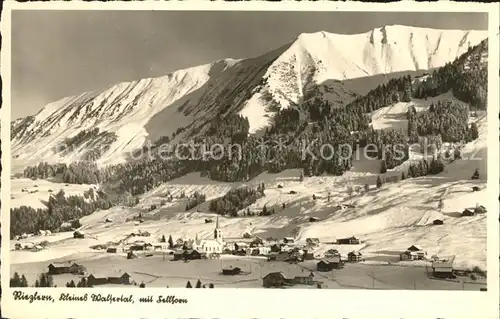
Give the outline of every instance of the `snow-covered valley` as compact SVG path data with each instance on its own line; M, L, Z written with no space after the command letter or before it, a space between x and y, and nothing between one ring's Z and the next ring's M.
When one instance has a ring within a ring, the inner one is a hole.
M216 219L225 240L237 242L246 238L279 239L292 236L297 243L305 245L308 239L318 239L319 243L311 251L318 260L329 250L336 249L344 257L354 250L363 255L362 268L381 265L428 267L433 256L454 256L455 269L486 269L487 212L462 217L462 211L483 206L491 195L487 188L487 115L485 110L474 110L464 125L477 127L478 137L461 145L461 158L447 162L441 173L413 178L408 177L409 167L425 158L418 150L410 149L409 160L381 174L381 161L356 156L350 168L341 175L302 176L302 169L287 169L277 173L265 172L243 182L219 182L195 172L159 184L135 197L135 205L117 205L80 218L81 227L49 235L37 235L11 241L11 272L16 270L36 273L51 260L77 260L95 266L96 260L108 260L118 267L127 267L126 249L133 234L146 232L150 235L139 240L161 247L163 236L181 240L210 239L214 236L214 223L206 221ZM486 38L486 33L481 31L437 30L394 25L376 29L358 35L346 35L321 32L300 35L294 42L256 58L235 60L226 59L176 72L163 77L119 84L98 92L90 92L51 103L35 115L12 122L12 175L11 207L29 206L42 209L50 196L62 189L66 195L82 195L90 189L99 189L105 185L63 183L56 178L33 180L18 176L26 167L41 162L68 164L85 159L90 148L106 144L107 148L96 161L99 167L130 161L130 155L146 143L167 136L170 141L182 141L203 135L213 117L236 113L248 118L250 134L259 133L272 124L275 105L280 109L299 108L309 99L324 100L339 108L364 95L378 85L399 76L426 77L434 70L453 61ZM409 130L408 111L425 112L438 101L462 102L450 91L433 97L398 99L369 113L373 130L392 130L406 134ZM236 217L218 216L210 207L210 202L241 186L255 188L265 185L264 195L237 213ZM412 245L422 248L427 254L426 260L402 261L399 255ZM100 129L74 148L65 151L59 148L83 131ZM186 198L196 193L206 195L206 201L188 210ZM141 265L150 276L168 250L162 250L153 263ZM360 245L339 245L335 241L353 236L360 238ZM46 247L34 251L18 248L23 245L37 246L42 241ZM118 254L111 256L104 248L95 246L118 247ZM258 214L264 207L275 212L270 215ZM185 273L177 276L175 285L181 286ZM84 238L74 238L74 229L85 234ZM238 282L228 284L241 287L247 284ZM385 183L376 186L379 176ZM471 179L476 170L479 178ZM247 216L246 211L258 213Z

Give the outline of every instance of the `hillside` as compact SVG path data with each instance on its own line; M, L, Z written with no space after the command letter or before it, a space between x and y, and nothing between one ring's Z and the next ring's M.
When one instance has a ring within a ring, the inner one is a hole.
M161 99L172 104L141 104L157 93L159 79L148 80L156 89L148 89L146 83L131 85L142 93L136 105L108 104L100 93L89 100L89 112L81 105L68 102L66 107L51 111L42 110L38 115L13 123L13 136L18 151L26 152L29 138L35 138L30 147L41 149L30 156L29 161L39 161L45 144L54 146L63 141L77 146L77 150L65 151L43 159L50 163L75 161L89 150L89 144L108 139L112 148L99 156L99 164L41 165L29 167L23 172L26 178L51 180L43 189L61 182L84 185L68 187L73 195L98 183L101 190L95 202L88 200L95 191L87 190L87 196L52 197L46 209L15 209L11 211L11 235L34 232L40 229L58 229L61 222L78 218L88 236L83 240L74 240L69 233L60 233L52 237L30 238L22 241L48 240L51 245L36 254L22 250L11 255L14 263L48 260L71 255L102 257L91 245L124 242L133 231L151 232L150 241L157 242L162 235L185 239L210 237L214 226L204 220L218 213L225 238L240 239L244 232L264 238L294 236L301 242L316 236L322 243L314 253L321 255L326 249L337 248L344 254L354 249L360 250L369 262L397 263L401 251L411 245L421 245L431 255L455 255L458 267L486 266L486 213L466 218L459 215L463 210L484 203L487 193L487 116L483 99L486 89L487 41L482 41L481 32L445 31L390 26L360 35L347 36L318 33L301 35L295 42L258 58L246 60L226 60L167 76L161 80L174 91L161 91ZM176 130L167 141L177 143L201 135L211 143L239 143L242 147L242 158L196 158L204 149L198 149L184 160L164 160L158 156L148 161L133 161L103 168L104 164L124 161L118 156L141 147L144 140L163 134L166 130ZM348 247L328 244L336 239L353 235L363 240L361 245ZM336 146L353 146L357 154L347 154ZM376 146L375 156L361 155L369 146ZM27 162L18 152L14 161L24 168ZM330 144L334 151L324 156L321 147ZM31 184L31 180L20 179L12 187ZM351 58L345 54L348 49L362 48ZM31 192L24 200L42 202ZM75 136L80 120L87 128ZM402 146L401 156L387 146ZM311 147L304 157L302 142ZM442 219L444 225L431 225L435 219ZM183 81L191 85L187 88L176 88ZM249 188L240 194L236 191L241 185ZM111 90L109 94L119 97L122 93ZM64 125L71 120L75 131ZM138 116L131 118L118 109ZM102 104L93 109L96 99ZM476 45L468 46L477 37ZM138 133L131 138L127 132ZM441 199L444 207L437 209Z
M315 254L320 254L333 247L345 254L354 249L359 249L367 260L381 263L388 262L397 263L401 251L412 245L420 245L431 255L456 255L456 265L461 268L486 267L486 215L464 218L459 217L459 213L465 208L484 202L489 194L485 188L487 177L482 174L479 180L470 180L470 176L477 167L484 173L486 168L486 159L482 156L480 161L459 160L447 166L441 174L409 179L395 183L386 183L379 190L375 187L380 161L356 160L352 171L340 176L328 176L306 177L300 183L298 170L287 170L277 174L264 173L245 184L254 187L264 182L266 186L265 196L248 208L253 211L258 211L265 205L270 209L275 208L275 215L231 218L221 216L220 223L225 238L239 238L245 232L265 238L270 237L279 238L294 234L301 243L310 237L317 237L323 243L354 235L362 240L364 244L354 247L350 246L322 245L315 250ZM188 196L197 191L207 194L207 200L222 196L229 190L243 184L214 182L193 173L163 184L141 196L140 203L134 208L117 206L107 210L101 210L81 219L82 228L90 238L83 240L74 240L71 233L62 233L48 249L39 253L17 252L12 253L13 263L21 263L47 260L69 256L76 259L79 254L93 254L96 258L105 257L105 252L99 253L88 247L101 243L120 241L132 232L147 231L151 233L151 241L156 241L163 235L178 238L210 238L214 225L205 223L205 218L214 218L214 213L210 212L206 203L184 213L185 201L179 198L181 192ZM484 116L478 122L482 138L465 146L464 157L476 152L482 155L486 152L486 122ZM406 164L388 171L383 177L399 176L408 169ZM370 190L348 196L347 187L365 186L369 185ZM132 220L139 212L146 221L138 225ZM335 206L350 204L356 208L336 211ZM174 202L161 205L167 193L174 197ZM444 225L438 226L431 225L434 219L444 220ZM441 197L445 207L439 212L436 205ZM308 217L317 217L320 222L310 223ZM473 185L482 188L479 192L471 192ZM149 211L150 205L158 205L157 209ZM411 103L419 104L427 102L418 100ZM104 223L109 218L113 223ZM284 202L287 209L281 209ZM477 249L470 249L472 243ZM292 189L297 194L289 194ZM330 192L330 202L326 199Z
M103 90L85 93L48 104L36 115L14 121L12 125L12 154L14 158L12 172L20 172L25 166L36 164L42 160L51 163L68 163L80 160L96 160L100 166L125 162L132 152L140 148L148 141L154 142L160 140L181 141L204 133L211 120L218 116L238 114L248 118L250 134L272 124L271 118L277 109L298 105L314 97L330 102L334 107L346 104L365 93L372 77L395 72L425 70L440 67L456 58L486 37L486 33L481 31L439 30L409 27L395 25L372 30L363 34L345 35L322 32L300 35L294 42L256 58L239 60L227 59L200 66L174 72L163 77L118 84Z

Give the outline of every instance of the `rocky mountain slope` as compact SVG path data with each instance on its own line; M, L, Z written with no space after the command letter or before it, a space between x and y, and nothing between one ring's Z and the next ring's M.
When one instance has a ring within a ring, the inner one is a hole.
M239 60L225 59L208 64L174 72L163 77L118 84L105 89L65 98L47 105L35 115L11 122L12 140L13 172L21 170L27 165L34 165L42 160L50 163L69 162L85 159L94 159L100 166L126 161L131 152L141 147L148 141L154 141L166 136L170 139L187 139L203 132L210 120L217 115L240 114L249 119L251 134L269 125L273 112L279 108L293 107L314 96L330 101L335 105L345 104L369 90L370 77L399 72L425 70L440 67L456 58L488 36L484 31L438 30L394 25L378 28L362 34L346 35L321 32L300 35L294 42L256 58Z

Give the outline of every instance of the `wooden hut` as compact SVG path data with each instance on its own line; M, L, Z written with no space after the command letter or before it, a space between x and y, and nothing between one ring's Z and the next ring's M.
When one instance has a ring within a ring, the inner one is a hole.
M433 221L433 225L442 225L444 224L443 220L437 219Z
M85 234L83 232L79 231L75 231L73 234L73 236L76 240L76 238L81 239L85 238Z
M237 275L241 273L241 269L238 267L234 267L236 268L226 268L222 270L222 274L225 275Z
M340 239L337 240L337 244L343 245L348 244L360 244L360 240L354 236L352 236L352 237Z
M353 251L348 254L348 261L351 262L358 262L362 261L362 254L358 251Z
M464 209L464 210L461 215L462 217L471 216L475 216L475 212L473 210L469 209Z

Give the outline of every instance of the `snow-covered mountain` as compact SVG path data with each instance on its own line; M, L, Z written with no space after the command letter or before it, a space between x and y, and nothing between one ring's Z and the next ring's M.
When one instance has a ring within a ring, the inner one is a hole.
M238 60L226 59L203 65L177 71L162 77L118 84L105 89L65 98L47 105L36 115L14 121L11 125L12 137L13 172L43 160L50 163L67 162L83 159L89 157L89 149L105 145L110 146L98 155L98 163L102 165L123 162L131 152L143 146L146 141L153 141L165 136L181 139L201 133L214 116L239 113L249 119L252 134L270 123L273 104L284 108L300 104L312 96L319 96L339 105L351 101L361 93L371 89L363 79L397 72L426 70L442 66L450 62L487 37L487 31L441 30L394 25L375 29L362 34L348 35L321 32L299 35L295 41L256 58ZM71 142L73 149L64 151L59 148L66 142Z

